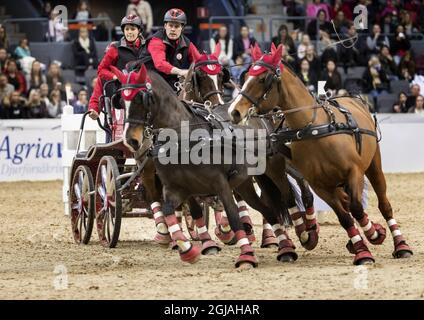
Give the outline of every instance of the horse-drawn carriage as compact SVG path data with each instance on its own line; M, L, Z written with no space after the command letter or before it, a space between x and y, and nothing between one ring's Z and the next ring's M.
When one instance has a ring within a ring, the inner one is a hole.
M140 175L147 160L147 147L145 152L135 154L129 150L123 141L125 110L121 108L115 94L116 80L104 83L103 95L100 100L100 109L104 114L104 120L97 119L98 125L106 134L106 142L92 145L87 151L80 151L80 144L86 118L89 112L85 113L82 118L76 153L73 160L70 172L69 202L73 237L76 243L89 244L95 220L100 242L103 246L112 248L116 246L119 238L122 218L144 217L153 218L153 216ZM195 225L187 208L183 205L183 213L189 233L193 240L197 240L197 233ZM203 201L203 213L208 224L209 205Z

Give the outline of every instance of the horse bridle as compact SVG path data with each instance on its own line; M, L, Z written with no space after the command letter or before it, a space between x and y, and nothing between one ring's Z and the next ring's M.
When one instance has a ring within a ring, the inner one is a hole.
M267 99L267 94L271 91L274 81L276 80L280 81L281 71L279 66L274 66L265 62L261 60L257 60L259 61L254 62L252 66L252 67L257 66L265 67L265 68L269 70L269 71L265 78L264 83L265 86L264 93L257 99L256 100L249 95L245 92L240 90L239 94L246 98L252 105L254 108L259 109L259 106L261 102Z
M204 95L202 96L198 88L198 82L197 78L196 69L203 65L212 65L219 64L219 60L205 60L207 61L203 61L197 62L194 66L193 80L194 84L193 85L195 94L197 98L198 98L203 102L207 101L209 97L210 97L215 94L223 95L223 91L219 90L213 90L208 92Z

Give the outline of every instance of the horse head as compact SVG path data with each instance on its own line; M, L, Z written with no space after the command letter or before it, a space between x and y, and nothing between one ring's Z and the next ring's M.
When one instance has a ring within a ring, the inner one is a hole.
M223 84L230 82L230 72L217 61L221 51L220 43L215 47L215 51L209 55L205 53L203 54L196 52L194 58L194 67L192 79L192 85L194 96L194 100L197 102L202 103L209 100L212 105L225 104L222 97L223 93Z
M251 47L252 65L247 73L243 86L239 94L230 106L228 112L232 121L237 124L248 115L249 109L254 108L257 113L266 113L278 105L279 97L280 76L283 69L283 65L281 61L283 50L282 44L277 48L272 44L270 53L263 53L257 44L253 47Z
M147 74L147 70L143 64L138 72L134 71L127 73L120 70L112 66L112 71L117 77L121 84L120 92L121 94L121 105L125 105L125 118L124 143L131 151L136 152L141 146L143 141L145 129L150 126L150 108L153 100L153 96L151 82Z

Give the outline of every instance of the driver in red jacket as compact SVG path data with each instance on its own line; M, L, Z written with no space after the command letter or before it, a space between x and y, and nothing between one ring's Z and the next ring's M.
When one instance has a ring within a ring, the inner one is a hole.
M100 81L97 82L90 100L88 109L92 112L88 115L93 119L97 119L99 115L99 99L103 92L103 86L104 82L117 78L111 71L110 67L114 66L121 70L125 69L127 63L138 59L141 52L142 46L141 32L142 30L142 21L137 15L128 15L121 20L121 28L125 36L119 41L111 43L107 48L104 56L98 67L98 76Z

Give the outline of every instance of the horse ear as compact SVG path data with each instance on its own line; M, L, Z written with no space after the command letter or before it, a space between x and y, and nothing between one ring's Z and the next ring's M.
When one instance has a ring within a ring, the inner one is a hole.
M282 44L280 44L277 49L273 52L272 60L274 65L277 65L281 60L284 48Z
M215 49L213 55L218 58L220 56L221 48L221 44L218 42L215 47Z
M114 66L110 66L112 73L117 76L118 80L122 83L125 83L126 79L126 77L123 72Z
M253 62L254 62L260 59L263 54L261 49L260 48L257 43L253 46L251 46L251 54Z
M274 43L272 41L271 46L271 53L274 54L277 49Z
M139 71L137 75L137 83L144 83L146 82L147 74L147 70L144 64L141 64L140 70Z

